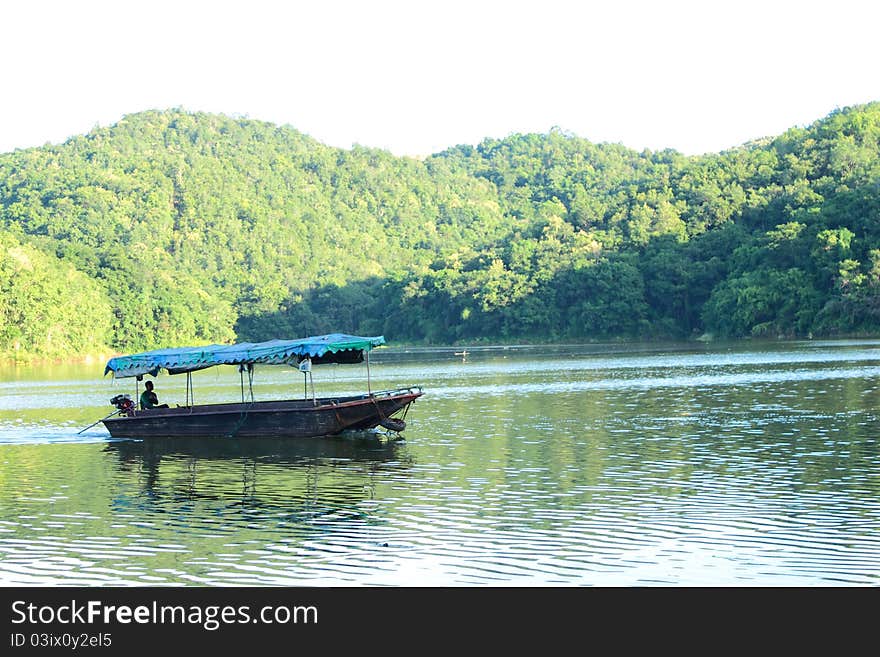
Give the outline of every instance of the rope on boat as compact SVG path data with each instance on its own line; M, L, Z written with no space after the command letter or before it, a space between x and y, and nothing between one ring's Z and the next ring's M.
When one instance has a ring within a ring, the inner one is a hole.
M245 367L244 363L239 365L239 369L242 386L242 404L245 400L243 378L243 373L246 368L248 375L250 401L245 409L241 412L240 417L232 431L225 437L232 438L236 435L243 425L247 418L250 410L255 403L253 393L253 384L254 370L253 365L249 363Z
M251 408L254 404L254 400L252 400L242 412L241 411L240 417L232 431L225 437L232 438L236 435L243 425L247 418Z

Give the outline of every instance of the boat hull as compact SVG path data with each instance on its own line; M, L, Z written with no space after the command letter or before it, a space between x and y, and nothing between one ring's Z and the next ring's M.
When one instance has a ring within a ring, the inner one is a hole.
M349 430L367 430L378 426L385 420L406 410L423 393L418 387L351 397L328 398L313 400L292 400L210 405L134 411L131 415L108 418L102 421L113 438L183 437L238 438L297 437L302 438L333 435Z

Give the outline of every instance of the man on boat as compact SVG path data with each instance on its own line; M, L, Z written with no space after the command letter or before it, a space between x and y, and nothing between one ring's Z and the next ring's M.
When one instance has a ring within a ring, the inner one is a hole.
M140 399L141 408L145 410L147 409L162 408L168 408L167 404L159 405L157 395L153 390L154 386L152 381L147 381L145 384L145 391L141 394Z

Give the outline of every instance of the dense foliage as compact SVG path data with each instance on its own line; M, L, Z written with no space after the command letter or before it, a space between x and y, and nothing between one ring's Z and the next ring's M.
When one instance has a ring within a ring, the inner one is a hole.
M880 331L880 102L835 112L811 126L718 154L690 158L673 151L639 153L614 144L596 144L556 131L459 146L420 161L362 147L346 150L327 147L292 129L256 121L178 111L140 113L62 144L0 154L0 353L45 355L81 353L105 345L121 351L237 339L255 340L339 330L409 341L534 340L679 337L867 334Z

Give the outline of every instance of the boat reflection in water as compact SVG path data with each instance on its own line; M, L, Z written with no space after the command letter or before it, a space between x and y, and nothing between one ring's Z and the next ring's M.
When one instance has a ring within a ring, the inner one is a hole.
M143 441L125 440L107 443L103 451L116 457L119 478L126 484L118 488L112 503L115 512L158 513L165 522L205 524L228 531L244 524L250 529L269 524L310 521L327 515L353 517L364 516L358 505L375 498L377 483L406 473L412 463L403 441L366 434L311 439L237 439L169 438L154 437Z
M162 458L179 459L220 460L240 459L257 462L299 464L314 460L343 461L371 463L394 459L405 441L385 438L380 434L366 431L346 435L305 440L269 438L256 438L219 440L214 438L153 437L147 440L123 440L108 442L104 450L118 454L121 462L159 462Z

